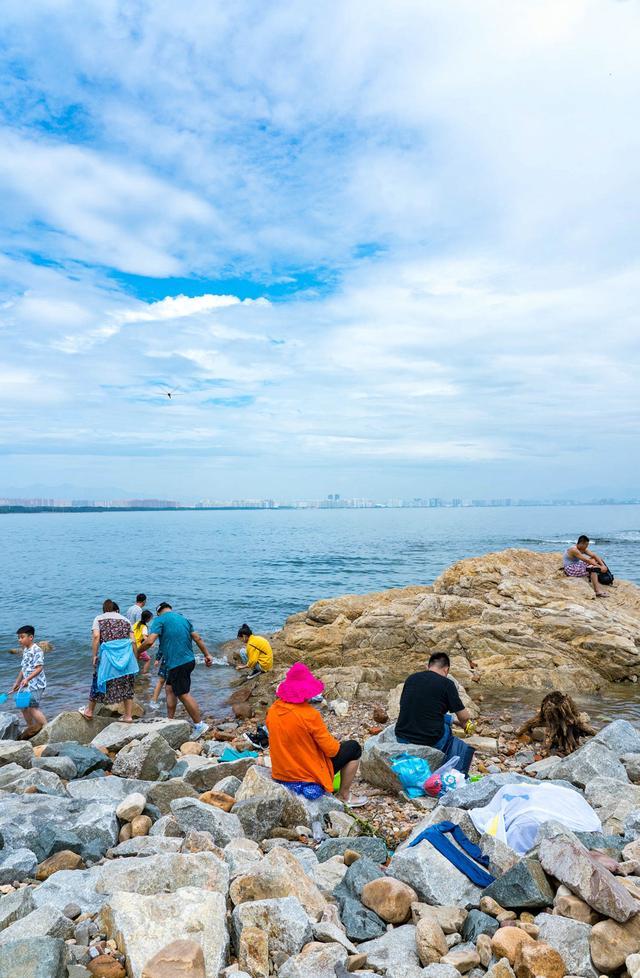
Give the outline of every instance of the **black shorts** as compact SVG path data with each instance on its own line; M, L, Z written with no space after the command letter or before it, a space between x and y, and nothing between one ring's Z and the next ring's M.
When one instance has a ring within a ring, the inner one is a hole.
M184 695L190 692L191 684L191 674L195 666L195 660L170 669L167 673L166 683L170 686L176 696Z
M342 770L347 763L353 760L358 760L362 754L362 750L357 741L350 740L341 743L338 753L331 759L333 768L335 774Z

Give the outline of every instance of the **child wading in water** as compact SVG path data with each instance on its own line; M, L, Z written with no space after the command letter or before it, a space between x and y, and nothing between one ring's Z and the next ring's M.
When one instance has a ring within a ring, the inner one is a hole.
M24 691L30 693L30 702L28 707L22 708L22 712L27 725L34 733L47 723L46 717L39 707L41 699L46 689L46 678L44 670L44 652L35 642L35 628L30 625L24 625L19 628L17 632L18 641L23 650L21 667L11 692Z
M148 610L143 610L141 617L133 626L133 630L136 646L140 646L144 640L148 637L149 632L148 627L148 623L152 620L153 616L152 612ZM137 653L138 662L142 663L141 671L144 676L149 672L151 659L147 651Z

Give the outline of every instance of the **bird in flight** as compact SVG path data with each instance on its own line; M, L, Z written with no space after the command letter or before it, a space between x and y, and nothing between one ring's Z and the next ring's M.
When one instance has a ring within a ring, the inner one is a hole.
M163 388L157 392L169 398L167 399L172 399L176 396L183 394L179 387L176 387L168 391L164 388Z

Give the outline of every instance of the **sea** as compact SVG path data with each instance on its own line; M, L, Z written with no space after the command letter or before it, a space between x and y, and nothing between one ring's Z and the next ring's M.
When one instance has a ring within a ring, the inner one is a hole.
M140 590L146 593L151 610L164 599L187 616L204 638L216 660L212 669L196 668L193 690L205 710L220 714L236 675L221 654L220 645L235 638L238 627L246 621L256 633L268 633L282 626L286 618L321 598L431 582L447 567L461 558L517 546L539 551L562 550L581 533L587 533L615 575L640 584L640 505L557 507L187 511L0 514L3 581L0 609L0 692L9 690L20 667L15 630L23 624L34 624L38 637L53 643L45 658L48 687L42 708L50 715L85 704L91 681L91 625L105 598L116 600L124 613ZM636 716L635 696L604 705L616 715ZM154 680L139 679L137 695L144 703Z

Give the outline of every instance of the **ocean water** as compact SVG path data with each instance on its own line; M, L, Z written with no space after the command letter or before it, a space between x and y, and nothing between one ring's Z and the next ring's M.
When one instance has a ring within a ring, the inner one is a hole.
M219 644L235 637L238 626L246 620L254 631L265 633L280 627L286 618L319 598L432 582L442 570L458 559L510 547L538 550L561 550L586 531L615 574L640 584L640 506L597 506L593 507L542 507L443 509L200 511L75 514L56 513L0 515L3 579L0 607L0 692L8 689L17 674L20 658L7 652L16 646L15 629L24 623L34 624L39 638L51 641L55 647L46 657L48 691L43 706L48 715L84 704L91 680L91 624L106 597L116 600L124 612L140 590L147 593L151 610L163 599L188 616L216 656ZM197 668L193 690L207 709L219 710L235 673L220 662L210 669ZM138 694L144 700L148 694L149 680L141 680Z

